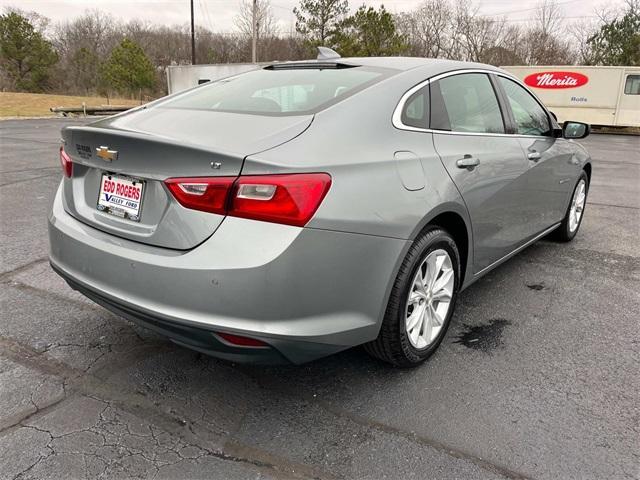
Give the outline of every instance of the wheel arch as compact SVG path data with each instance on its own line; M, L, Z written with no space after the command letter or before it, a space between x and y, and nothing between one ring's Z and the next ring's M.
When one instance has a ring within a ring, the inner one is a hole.
M589 186L591 182L592 170L592 166L590 162L588 162L584 164L583 169L587 175L589 184Z
M437 226L447 231L453 238L458 248L460 256L460 267L461 273L460 284L463 288L473 263L472 232L469 218L465 208L457 203L454 202L445 204L426 215L415 230L412 236L412 240L415 240L425 229L433 226Z

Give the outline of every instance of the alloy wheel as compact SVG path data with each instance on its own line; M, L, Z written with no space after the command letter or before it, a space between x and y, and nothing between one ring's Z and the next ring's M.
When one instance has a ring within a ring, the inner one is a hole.
M581 179L576 187L572 200L569 215L569 229L572 234L578 228L585 204L586 200L586 183L584 179Z
M406 331L411 345L418 349L426 348L437 338L443 326L449 310L453 294L455 276L450 256L444 249L438 249L429 253L420 265L415 274L405 309Z

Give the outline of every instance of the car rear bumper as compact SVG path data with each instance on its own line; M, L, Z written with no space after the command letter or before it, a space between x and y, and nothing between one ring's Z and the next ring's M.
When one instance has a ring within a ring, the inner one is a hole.
M213 235L193 250L179 251L149 246L110 235L78 221L65 211L59 190L49 216L50 264L71 286L108 309L166 335L177 342L212 355L235 361L270 363L285 361L303 363L374 339L378 333L391 283L404 252L408 247L408 241L381 237L288 226L228 217ZM256 338L268 344L268 348L235 347L225 343L213 332L224 332Z

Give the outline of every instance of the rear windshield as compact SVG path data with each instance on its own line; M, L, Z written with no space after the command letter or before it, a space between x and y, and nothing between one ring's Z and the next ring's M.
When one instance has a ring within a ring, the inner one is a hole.
M389 75L390 70L365 67L351 67L353 68L303 69L260 69L210 83L165 102L160 107L198 109L266 115L297 115L315 113L379 81Z

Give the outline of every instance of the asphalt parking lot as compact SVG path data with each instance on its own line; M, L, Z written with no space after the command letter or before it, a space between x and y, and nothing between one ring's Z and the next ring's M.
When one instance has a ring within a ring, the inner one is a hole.
M640 136L593 135L583 141L593 156L593 181L581 231L571 245L540 241L462 293L452 325L438 353L426 364L414 370L396 370L370 358L358 348L299 367L253 367L232 365L183 349L150 332L134 326L76 294L50 270L47 259L46 215L60 178L57 148L60 128L79 119L0 121L0 289L0 478L368 478L372 479L481 478L640 478Z

